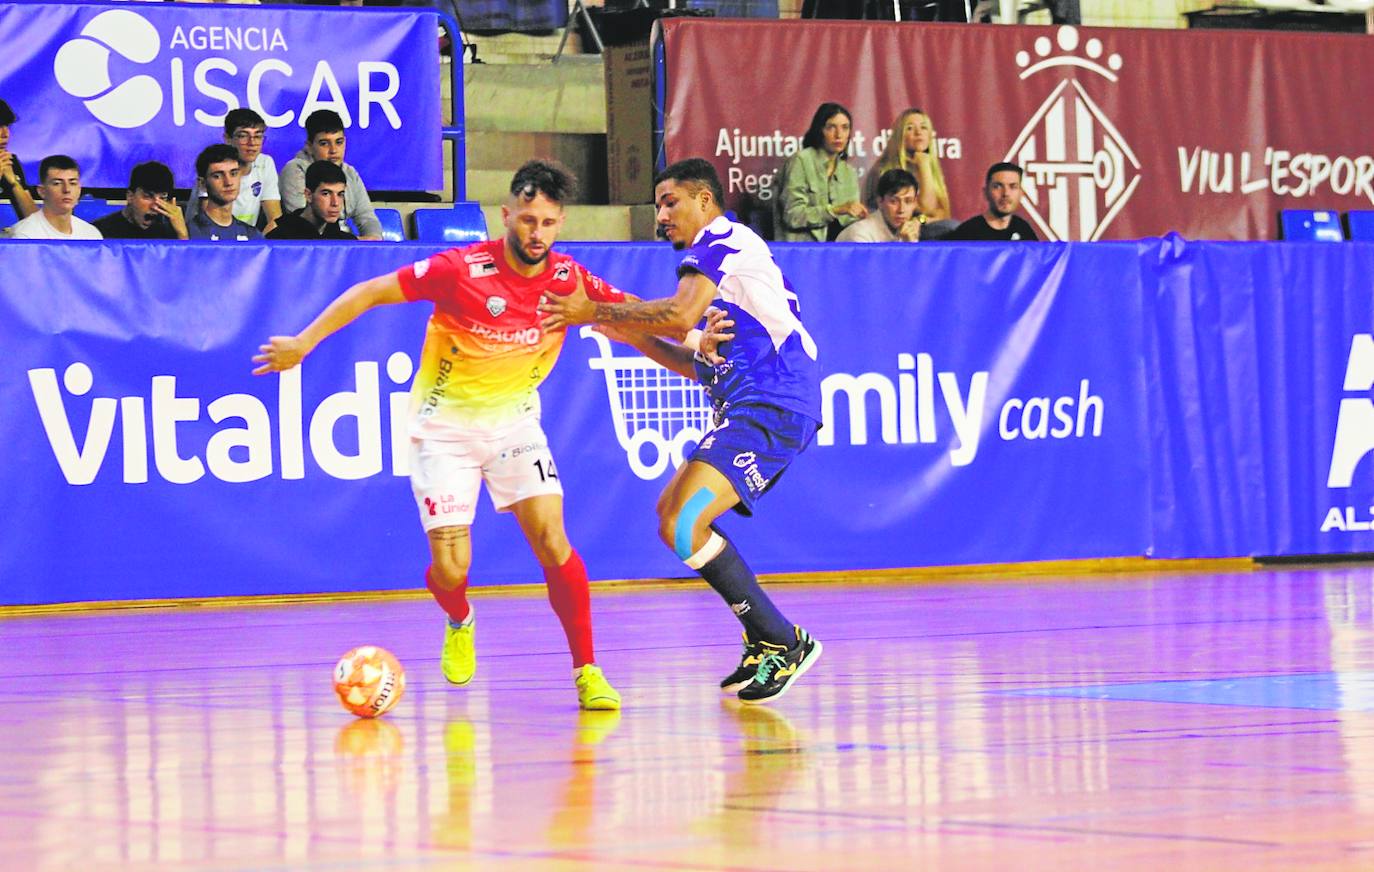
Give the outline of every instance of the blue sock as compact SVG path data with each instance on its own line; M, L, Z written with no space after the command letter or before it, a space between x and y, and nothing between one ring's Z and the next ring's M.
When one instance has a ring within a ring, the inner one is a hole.
M751 640L768 642L790 648L797 642L792 624L787 620L761 588L754 574L745 563L731 541L718 528L712 527L724 541L724 546L720 553L697 570L713 589L722 596L748 632Z

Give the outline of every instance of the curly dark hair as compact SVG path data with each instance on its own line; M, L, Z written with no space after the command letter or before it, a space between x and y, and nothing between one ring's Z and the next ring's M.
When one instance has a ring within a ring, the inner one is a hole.
M556 161L539 159L528 161L517 170L512 179L509 192L518 199L530 200L541 194L553 202L561 204L572 198L576 191L577 179L568 169Z

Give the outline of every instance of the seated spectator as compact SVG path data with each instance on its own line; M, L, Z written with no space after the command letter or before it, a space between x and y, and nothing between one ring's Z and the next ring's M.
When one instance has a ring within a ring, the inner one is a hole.
M983 194L988 204L987 211L964 222L943 239L950 240L975 241L1037 241L1038 237L1031 225L1015 213L1020 208L1022 193L1021 182L1023 175L1023 169L1014 163L1002 162L992 165L987 172Z
M40 180L38 190L42 200L42 208L15 224L10 230L13 238L60 240L85 239L98 240L103 237L97 228L73 214L74 208L81 195L80 173L77 163L67 155L54 155L43 158L39 168Z
M860 201L857 174L846 162L852 127L850 112L839 104L827 101L818 108L803 139L802 149L786 160L779 174L776 199L776 239L783 241L833 241L845 227L868 215L868 210Z
M235 148L241 162L239 193L234 204L233 215L237 220L255 227L264 224L265 231L270 231L282 212L279 190L279 178L274 160L263 151L266 123L258 113L250 109L238 108L227 113L224 124L224 142ZM197 184L192 191L187 211L193 216L199 208L207 193Z
M929 116L919 109L911 108L901 113L892 126L883 152L866 176L864 201L871 207L877 204L876 186L881 175L890 169L905 169L916 178L919 186L919 214L923 219L923 239L939 239L953 230L958 222L952 220L949 196L938 157L935 134Z
M257 229L235 217L233 211L241 182L239 152L232 146L218 143L203 150L196 160L197 187L206 192L200 209L193 214L187 224L189 238L199 240L222 241L241 241L262 240L262 235Z
M10 202L18 218L22 220L38 211L38 207L28 189L22 164L19 158L10 151L10 127L18 120L9 105L4 100L0 100L0 197Z
M347 180L343 169L331 161L322 160L312 163L306 171L304 180L306 204L302 209L285 214L267 235L268 239L325 240L355 240L355 236L340 226L346 198Z
M352 219L358 231L358 238L366 240L381 240L382 229L365 186L355 168L344 160L346 141L343 121L336 111L323 109L312 112L305 121L306 139L304 148L281 169L279 185L283 210L287 213L303 209L306 204L305 173L314 161L328 161L342 168L347 181L343 219Z
M187 226L182 212L172 195L174 184L172 171L165 165L155 160L135 165L132 169L124 208L92 222L106 239L143 239L184 240L188 238Z
M877 210L846 228L836 239L841 242L918 242L921 237L922 223L917 212L918 193L919 186L914 176L905 170L891 169L882 174L876 187Z

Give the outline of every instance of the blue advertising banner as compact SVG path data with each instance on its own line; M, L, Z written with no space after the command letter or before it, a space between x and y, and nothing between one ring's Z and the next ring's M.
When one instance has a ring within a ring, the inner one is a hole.
M1154 482L1154 557L1332 554L1374 551L1374 480L1367 457L1374 448L1374 304L1368 280L1374 273L1374 244L1259 243L1207 244L1172 238L1142 246L1149 343L1146 347Z
M245 106L259 112L268 126L264 149L281 166L303 147L305 118L315 109L333 109L343 118L348 136L347 158L372 189L421 190L442 188L441 118L436 47L437 14L434 10L217 6L178 4L0 4L0 92L21 119L13 129L10 149L24 160L29 179L37 181L37 163L48 154L66 154L78 161L86 187L124 188L134 164L153 159L170 165L180 187L193 184L195 157L205 146L223 141L223 119L229 110Z
M1374 448L1374 321L1363 277L1374 267L1374 246L1185 244L1177 239L1136 243L912 246L792 245L774 249L802 301L802 314L821 351L824 429L749 520L724 520L757 571L788 572L1142 555L1179 558L1374 550L1374 480L1364 459ZM0 604L419 588L428 553L409 490L405 408L428 313L424 305L386 306L330 338L295 372L254 378L249 359L266 336L298 330L346 285L434 253L424 244L336 246L14 242L1 246L0 357L0 518ZM654 498L710 421L700 389L589 331L575 330L543 390L543 418L565 483L569 533L596 579L689 575L657 538ZM672 291L678 254L663 244L563 245L564 249L620 287L651 298ZM483 497L474 531L473 583L535 582L541 575L511 518L497 516Z

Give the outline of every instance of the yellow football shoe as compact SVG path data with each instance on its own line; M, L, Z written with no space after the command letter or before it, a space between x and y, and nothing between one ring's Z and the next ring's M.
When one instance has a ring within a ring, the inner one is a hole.
M618 692L610 685L600 668L593 664L588 664L574 671L574 677L580 707L585 710L600 711L621 709L621 698Z

